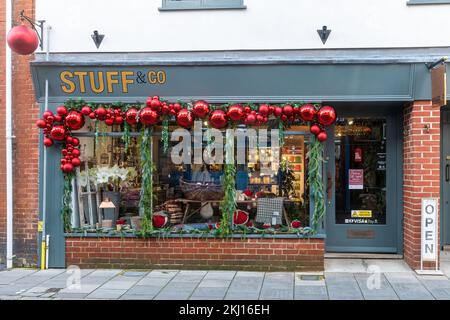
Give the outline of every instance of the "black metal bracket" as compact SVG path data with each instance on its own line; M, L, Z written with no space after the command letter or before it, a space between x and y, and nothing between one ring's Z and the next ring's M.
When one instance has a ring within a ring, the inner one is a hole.
M323 26L322 29L317 30L317 31L319 35L321 40L322 40L323 44L325 44L331 32L331 30L326 27L328 26Z
M44 26L45 20L39 20L35 21L33 20L29 17L25 15L24 14L24 10L22 10L19 15L19 16L21 20L22 21L26 20L31 26L32 28L36 33L38 37L39 41L39 46L41 50L43 50L44 30Z
M99 34L97 30L94 30L92 35L91 36L97 48L98 49L105 36L106 35L100 34Z
M440 65L446 62L448 59L447 57L443 57L441 58L437 61L429 63L426 63L426 66L428 69L430 71Z

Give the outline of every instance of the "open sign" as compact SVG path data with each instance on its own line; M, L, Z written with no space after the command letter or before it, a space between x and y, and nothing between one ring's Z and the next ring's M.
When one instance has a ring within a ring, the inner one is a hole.
M422 259L424 261L436 261L437 257L437 250L439 250L437 240L438 236L437 231L437 211L438 209L437 204L437 200L432 198L422 199L422 213L421 211L422 219L422 231L421 235Z

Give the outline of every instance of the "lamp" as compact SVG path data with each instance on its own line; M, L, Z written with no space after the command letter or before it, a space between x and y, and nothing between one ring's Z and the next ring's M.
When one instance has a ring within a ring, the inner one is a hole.
M113 202L111 202L109 198L105 198L105 200L103 200L99 206L100 209L115 209L116 207Z

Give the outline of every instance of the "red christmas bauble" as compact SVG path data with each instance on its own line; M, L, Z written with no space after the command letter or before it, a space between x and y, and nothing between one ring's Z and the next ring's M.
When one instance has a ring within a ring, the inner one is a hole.
M33 29L29 27L24 25L20 25L12 28L8 33L7 38L7 42L12 51L16 52L17 54L24 55L28 55L33 53L37 48L39 44L39 40L37 34Z
M92 119L96 119L96 113L95 112L91 112L89 115L89 118Z
M242 210L237 210L236 212L235 210L233 217L233 221L235 225L243 225L247 223L249 219L249 213L246 212Z
M283 113L283 109L280 107L275 107L274 110L274 115L277 117L281 117Z
M167 224L168 220L167 216L159 214L154 214L152 218L153 226L156 228L162 228Z
M72 156L77 157L81 156L80 155L80 150L76 148L75 148L71 151L72 155Z
M321 131L317 136L317 139L321 142L323 142L327 140L327 133L325 131Z
M61 141L65 139L66 131L63 125L57 125L52 128L50 132L50 135L53 140Z
M254 125L256 122L256 115L254 114L248 114L246 118L245 119L245 124L248 125Z
M78 138L72 137L72 145L74 146L78 146L80 144L80 140Z
M45 120L41 119L40 119L36 121L36 126L39 128L43 129L47 127L47 124Z
M123 123L123 119L122 116L118 115L119 116L115 116L114 121L114 122L116 125L120 125Z
M137 124L137 118L139 111L135 108L130 108L126 113L125 115L126 121L128 124L133 125Z
M81 110L81 113L86 116L89 116L92 111L90 107L88 106L83 106Z
M43 112L43 114L42 118L47 121L47 120L49 117L53 117L53 113L49 110L47 110Z
M67 115L68 111L66 107L62 105L63 106L58 106L56 109L56 113L61 116L63 116Z
M312 125L310 128L310 132L315 135L317 136L321 131L321 128L317 125Z
M213 128L220 129L221 129L228 125L226 124L228 123L226 115L224 111L222 110L214 110L211 114L209 120L210 123Z
M243 119L244 113L243 107L241 105L235 104L237 105L233 105L228 109L227 114L228 118L229 118L233 121L237 122Z
M161 107L161 114L166 115L170 113L170 107L165 103L163 103Z
M51 147L53 144L53 140L49 138L46 137L43 139L43 143L45 147Z
M293 115L293 107L290 105L285 105L283 108L283 114L287 116L288 117L292 115Z
M173 109L177 114L181 109L181 105L178 103L174 103L173 108Z
M259 114L263 115L264 116L270 115L269 114L269 106L266 104L261 104L259 107Z
M298 220L293 220L290 225L291 227L292 228L297 229L301 227L301 222Z
M299 111L301 119L305 121L312 121L314 118L316 114L316 111L314 106L310 104L306 104L306 105L301 106Z
M71 162L74 167L77 167L81 165L81 162L79 158L77 157L76 157L72 159Z
M325 126L328 126L334 123L336 119L336 113L334 108L329 106L325 106L321 108L320 108L318 112L317 113L319 123Z
M182 127L186 128L190 128L192 126L193 122L193 117L191 113L188 109L183 109L179 111L176 119L177 123Z
M195 117L204 119L209 113L209 104L206 102L202 100L200 100L195 103L192 109L192 113L193 113Z
M108 118L105 120L105 124L108 126L113 126L114 124L114 118Z
M107 110L105 109L106 108L100 107L96 109L95 112L97 119L102 120L104 120L105 119L107 114Z
M71 129L74 130L78 130L82 128L84 124L84 116L80 112L74 111L72 111L66 116L65 121L65 125Z
M157 112L151 109L152 108L144 107L140 112L139 117L139 121L143 124L147 126L150 126L155 124L158 123L159 119L159 116Z
M67 163L62 166L62 171L66 173L69 173L73 171L74 169L74 165L73 167L72 163Z
M62 116L58 115L55 115L54 118L54 122L58 122L62 121Z

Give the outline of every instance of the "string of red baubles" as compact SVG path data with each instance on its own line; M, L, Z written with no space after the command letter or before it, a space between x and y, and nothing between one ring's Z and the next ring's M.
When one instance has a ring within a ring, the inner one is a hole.
M178 125L188 129L192 127L195 119L208 119L211 127L221 129L227 127L230 122L238 124L242 123L248 126L258 126L267 123L270 116L277 118L286 123L291 123L298 119L311 123L310 132L316 136L319 142L327 141L327 135L324 128L333 124L336 119L336 113L334 107L309 104L298 105L292 104L277 105L261 104L256 105L236 104L221 106L213 106L202 99L192 104L172 103L162 100L157 96L148 98L144 106L132 104L121 107L111 105L107 107L103 104L94 106L87 104L71 104L57 107L55 114L47 109L36 123L39 128L43 129L43 145L50 148L56 140L65 144L62 150L61 169L64 173L73 172L75 168L81 164L80 158L79 139L72 136L72 132L81 129L84 125L86 116L94 120L103 121L107 126L120 125L126 122L131 126L135 126L139 123L147 127L156 125L164 118L174 116Z

